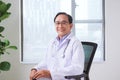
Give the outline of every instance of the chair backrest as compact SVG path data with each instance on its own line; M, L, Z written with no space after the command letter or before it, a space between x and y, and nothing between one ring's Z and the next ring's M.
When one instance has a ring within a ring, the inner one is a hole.
M84 73L89 74L89 72L93 59L97 48L97 44L92 42L82 42L82 43L84 50L85 56L85 60Z

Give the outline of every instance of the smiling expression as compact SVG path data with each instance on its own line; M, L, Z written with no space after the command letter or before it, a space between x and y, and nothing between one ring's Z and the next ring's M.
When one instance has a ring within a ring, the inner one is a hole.
M55 24L56 30L58 34L59 38L61 38L65 35L71 32L71 31L73 24L71 23L69 23L68 18L69 17L63 14L61 14L57 16L55 20Z

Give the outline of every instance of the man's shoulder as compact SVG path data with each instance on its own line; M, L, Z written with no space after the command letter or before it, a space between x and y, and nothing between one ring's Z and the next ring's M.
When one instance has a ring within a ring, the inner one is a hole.
M72 36L71 39L71 41L80 41L80 42L82 41L75 36Z
M57 39L53 38L49 40L48 45L52 45L56 40Z

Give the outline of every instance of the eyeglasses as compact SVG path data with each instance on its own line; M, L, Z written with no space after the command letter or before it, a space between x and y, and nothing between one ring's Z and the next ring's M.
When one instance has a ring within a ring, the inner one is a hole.
M55 25L57 25L57 26L61 24L62 25L66 25L70 22L64 21L61 22L57 21L56 20Z

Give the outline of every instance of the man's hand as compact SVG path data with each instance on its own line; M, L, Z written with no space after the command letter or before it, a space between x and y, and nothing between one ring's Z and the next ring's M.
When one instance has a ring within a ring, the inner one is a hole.
M32 72L31 74L32 74L31 78L32 76L32 79L36 79L44 77L42 78L51 78L51 75L49 70L40 70L36 72ZM33 75L34 75L34 76L33 77Z
M33 78L35 74L37 71L38 70L32 69L30 75L30 80L33 80Z

